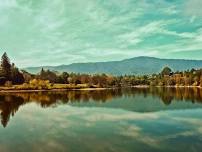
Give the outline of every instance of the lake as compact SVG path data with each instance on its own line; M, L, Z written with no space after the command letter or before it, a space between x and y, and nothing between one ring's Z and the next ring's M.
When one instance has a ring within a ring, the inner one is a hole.
M202 89L192 88L135 88L131 89L118 89L82 91L52 92L13 93L0 93L0 113L1 117L0 136L0 152L7 152L36 151L39 152L68 152L72 151L77 152L148 152L154 151L177 152L183 151L196 152L202 150Z

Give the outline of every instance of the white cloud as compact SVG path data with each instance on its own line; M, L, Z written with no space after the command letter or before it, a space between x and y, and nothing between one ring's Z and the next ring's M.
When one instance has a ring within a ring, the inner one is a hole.
M143 39L145 38L152 35L156 34L160 34L173 35L183 37L189 37L193 35L190 33L178 33L174 31L170 31L166 30L166 26L170 25L171 24L176 23L176 20L160 20L158 21L154 21L145 25L138 27L134 27L134 30L131 32L125 33L121 35L118 36L121 42L125 43L129 42L130 44L134 44L134 45L139 43L145 40Z
M134 31L126 33L123 34L118 36L118 38L122 41L120 42L126 43L128 42L132 44L138 44L138 43L143 41L143 38L150 35L154 33L156 33L156 31L160 28L165 25L165 22L163 21L155 21L153 22L152 22L148 24L141 27L134 27Z
M196 20L196 16L194 14L190 19L190 23L192 23Z
M169 7L163 9L163 12L169 15L174 15L179 13L179 10L178 10L176 5L173 5Z
M200 0L188 0L185 2L184 9L184 13L187 15L193 16L197 16L201 18L202 16L202 11L201 7L202 5L202 1Z
M0 7L4 8L7 7L17 7L18 6L16 0L2 0L4 1L0 1Z
M158 57L166 52L185 51L190 51L190 49L200 49L202 40L202 35L196 28L201 27L201 23L199 19L201 12L201 1L197 0L189 0L182 2L172 2L158 0L151 2L145 0L141 1L127 0L111 0L107 1L91 0L67 0L52 0L50 4L49 0L35 1L1 0L0 5L0 25L1 29L0 47L7 51L16 64L22 66L34 66L44 64L55 64L50 60L56 58L55 62L58 63L68 64L72 62L87 61L95 61L118 60L135 56L149 55ZM181 12L187 15L182 16Z

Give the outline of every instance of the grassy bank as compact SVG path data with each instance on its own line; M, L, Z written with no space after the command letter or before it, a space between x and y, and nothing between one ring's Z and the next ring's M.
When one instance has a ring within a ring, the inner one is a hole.
M98 89L98 87L97 86L93 86L89 87L89 85L83 84L73 85L75 84L59 84L45 85L47 84L40 85L36 86L38 85L29 85L25 84L27 85L22 84L24 85L20 85L6 86L0 86L0 91L11 91L20 90L18 91L23 90L39 90L37 91L46 90L65 90L82 89Z
M111 89L115 87L100 87L95 85L91 86L90 86L86 84L76 84L78 85L70 84L52 84L54 85L46 86L37 86L39 87L28 85L14 85L9 87L1 86L0 87L0 92L29 92L46 91L59 91L76 90L100 90ZM134 86L130 86L118 87L121 88L147 88L151 87L168 88L202 88L202 87L198 86L159 86L141 85L138 85Z

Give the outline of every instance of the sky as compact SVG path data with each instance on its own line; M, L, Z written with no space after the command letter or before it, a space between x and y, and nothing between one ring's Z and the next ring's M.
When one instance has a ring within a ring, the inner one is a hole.
M13 62L20 67L69 64L73 63L82 62L112 61L141 56L149 56L163 58L198 59L202 59L202 0L50 0L0 0L0 53L6 52Z

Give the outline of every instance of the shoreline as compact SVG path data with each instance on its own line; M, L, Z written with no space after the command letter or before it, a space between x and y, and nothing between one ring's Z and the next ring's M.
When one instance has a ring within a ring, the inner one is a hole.
M28 92L26 93L33 92L52 92L67 91L89 91L98 90L102 90L115 89L113 88L84 88L78 89L78 88L76 89L70 88L68 89L32 89L34 90L30 89L25 90L21 89L2 89L1 88L0 93L10 93L8 92L13 93L24 93Z
M22 90L24 89L5 88L4 90L3 86L0 90L0 93L10 93L8 92L14 93L35 92L50 92L67 91L86 91L103 90L117 89L132 88L195 88L202 89L202 87L198 86L157 86L141 85L137 85L139 86L135 86L121 87L117 87L101 88L75 88L53 89L26 89Z

